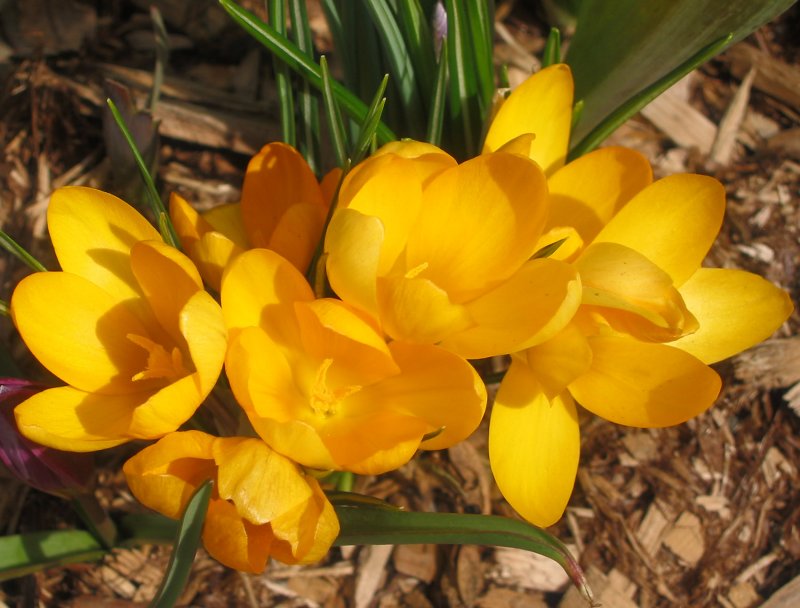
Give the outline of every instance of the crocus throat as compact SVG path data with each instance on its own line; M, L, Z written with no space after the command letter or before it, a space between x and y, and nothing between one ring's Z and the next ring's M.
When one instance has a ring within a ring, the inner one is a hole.
M134 334L127 334L127 339L146 350L148 354L146 368L132 376L133 381L152 379L164 379L170 381L186 376L189 372L184 366L181 352L177 347L173 347L169 353L163 346L146 337Z
M362 387L358 385L340 387L332 390L328 385L327 380L327 374L329 369L333 363L333 359L325 358L317 370L316 377L310 395L310 404L313 411L317 414L327 417L335 415L337 411L340 401L353 394L359 391Z

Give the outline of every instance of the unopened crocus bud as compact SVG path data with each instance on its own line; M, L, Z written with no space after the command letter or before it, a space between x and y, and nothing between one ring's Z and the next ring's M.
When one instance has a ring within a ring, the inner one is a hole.
M13 409L20 403L46 387L22 379L12 378L0 378L0 460L13 475L25 483L39 490L64 497L69 497L86 490L92 478L93 470L93 458L91 454L67 452L45 447L35 443L22 436L18 430Z
M448 26L447 14L444 6L442 2L438 1L434 7L433 19L432 19L434 43L435 51L437 58L440 56L442 45L447 36Z

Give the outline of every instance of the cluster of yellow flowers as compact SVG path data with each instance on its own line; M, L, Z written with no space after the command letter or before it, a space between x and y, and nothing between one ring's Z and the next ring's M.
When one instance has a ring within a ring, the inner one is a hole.
M289 563L307 563L322 558L339 532L336 516L312 471L378 474L404 465L418 449L444 449L470 436L484 415L486 386L467 360L510 354L512 363L499 389L491 414L489 460L499 487L512 506L529 521L544 527L557 521L566 507L576 476L580 441L575 402L601 417L627 426L654 427L678 424L706 410L718 396L721 380L709 366L768 337L792 311L787 294L759 277L742 271L699 267L721 225L726 195L717 180L699 175L677 175L654 182L648 161L634 150L605 147L565 165L572 113L572 80L568 67L558 64L533 75L503 103L490 126L482 155L460 164L436 146L406 140L388 145L352 170L340 184L335 211L324 235L325 220L340 174L334 171L319 183L301 156L287 144L268 144L249 164L240 202L200 215L182 198L173 195L169 212L187 256L164 243L155 229L131 207L109 194L85 188L64 188L53 194L48 214L49 230L62 271L30 275L19 284L11 300L14 322L34 355L67 385L37 393L15 409L19 428L29 439L63 450L93 451L135 440L160 439L126 462L124 470L133 494L145 505L177 518L195 489L206 479L216 480L203 535L207 550L220 561L243 571L261 571L270 555ZM232 392L251 425L240 437L215 437L199 431L177 431L206 400L224 367ZM336 297L317 297L304 277L319 239L324 239L326 273Z

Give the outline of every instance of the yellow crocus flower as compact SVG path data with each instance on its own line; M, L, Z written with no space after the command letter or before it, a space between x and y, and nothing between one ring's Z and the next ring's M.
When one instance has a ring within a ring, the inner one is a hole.
M144 505L170 518L179 519L194 491L206 480L214 480L214 485L202 533L203 544L210 555L225 565L246 572L258 573L263 571L270 556L289 564L308 564L322 559L339 533L339 524L334 511L315 478L305 474L295 463L275 452L259 439L238 437L217 438L197 431L171 433L129 459L123 468L129 486L134 496Z
M274 450L309 468L375 474L397 468L408 461L418 448L439 450L467 437L480 423L486 404L485 387L472 367L464 359L435 346L396 341L387 344L370 317L337 299L316 299L309 285L296 268L272 250L252 249L235 258L224 275L221 294L223 313L232 338L225 366L235 396L256 431Z
M721 226L725 203L724 188L714 178L698 175L675 175L652 183L652 171L646 159L632 149L604 147L563 166L569 134L569 122L540 122L539 104L544 104L544 115L568 116L572 102L572 80L567 66L550 67L531 77L503 104L487 135L487 149L520 147L531 140L539 146L522 151L548 169L551 212L541 244L567 238L553 256L571 261L580 273L583 288L582 305L571 323L554 338L513 355L511 366L499 389L490 423L490 461L497 483L509 503L530 522L546 527L559 519L571 494L578 465L580 440L575 402L609 421L636 427L660 427L678 424L707 410L718 396L722 380L708 365L733 355L770 336L793 310L788 294L756 275L738 270L699 267Z
M328 208L340 175L339 169L331 171L319 184L304 158L292 146L277 142L268 144L249 161L242 189L241 202L222 205L200 215L179 194L172 194L170 201L170 215L183 246L198 266L204 279L215 291L219 291L224 268L237 255L248 248L269 248L279 253L291 262L302 272L306 272L314 251L321 236Z
M157 438L176 429L190 417L212 389L221 371L226 347L226 331L219 305L204 291L198 271L186 256L163 242L158 232L133 208L110 194L84 187L66 187L54 192L48 210L48 224L52 242L62 271L37 273L24 278L17 286L11 299L11 314L20 335L36 358L67 385L39 392L20 404L15 411L19 430L32 441L67 451L94 451L137 439Z
M555 259L533 259L547 219L547 180L537 164L519 154L502 151L486 154L460 164L435 146L408 141L389 144L350 173L341 187L337 210L326 233L327 271L332 288L343 300L373 315L391 338L422 344L437 344L466 358L481 358L516 351L542 341L560 331L573 315L580 301L580 286L574 267Z

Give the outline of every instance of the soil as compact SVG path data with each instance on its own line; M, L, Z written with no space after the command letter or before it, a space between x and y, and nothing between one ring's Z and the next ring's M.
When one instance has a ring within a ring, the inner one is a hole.
M596 596L605 607L718 606L732 608L800 606L800 342L797 310L769 341L716 367L726 382L718 404L695 420L674 428L638 431L583 415L581 468L566 517L551 530L571 547L587 574ZM136 177L115 160L114 138L104 136L106 79L122 82L138 107L144 107L152 79L155 50L147 1L141 0L87 1L29 0L0 25L0 226L42 260L55 266L43 219L51 190L66 184L94 185L133 201L142 195ZM729 204L723 230L708 259L712 265L755 271L789 291L795 303L800 301L800 131L799 8L794 8L694 73L615 133L611 141L638 149L649 157L658 176L684 171L712 174L725 184ZM263 575L243 575L224 568L201 552L179 605L215 608L224 606L425 607L434 606L529 607L585 605L557 566L544 558L509 549L412 545L400 547L347 547L333 550L320 565L301 568L272 564ZM170 59L155 116L161 137L151 142L157 156L161 192L177 191L202 208L237 199L248 156L279 135L268 55L231 23L214 1L159 1L169 34ZM0 606L145 606L155 592L169 557L169 548L148 546L117 551L96 563L67 565L0 584ZM446 452L424 454L396 473L357 479L356 490L417 510L495 513L515 517L494 488L486 456L486 429L482 426L470 440ZM67 503L0 475L0 525L5 534L79 526ZM544 17L521 3L498 2L497 58L510 65L512 79L524 77L544 43ZM115 515L137 509L119 472L125 449L98 455L97 496ZM24 374L41 376L7 318L1 318L0 340ZM29 271L15 260L0 255L0 298L7 301L16 282ZM312 27L320 49L330 45L318 5L310 3ZM147 141L148 117L136 118Z

